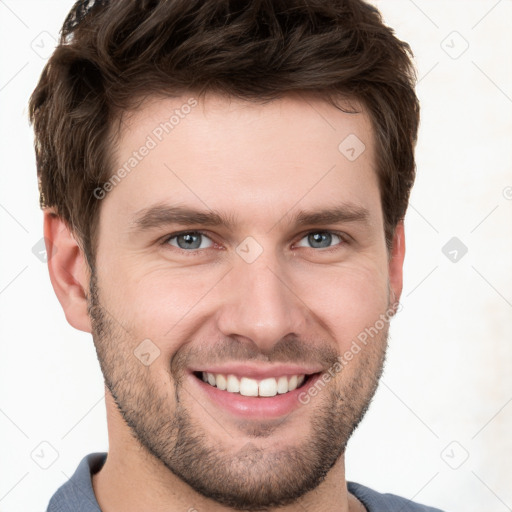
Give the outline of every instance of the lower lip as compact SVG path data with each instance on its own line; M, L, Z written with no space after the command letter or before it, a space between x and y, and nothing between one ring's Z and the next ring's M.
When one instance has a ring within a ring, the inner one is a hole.
M233 393L221 390L203 381L194 375L190 374L192 381L214 404L235 415L253 419L263 419L278 418L289 414L304 404L299 400L299 396L307 390L310 386L314 384L321 374L314 374L308 378L301 387L289 392L271 397L250 397L244 396L238 393Z

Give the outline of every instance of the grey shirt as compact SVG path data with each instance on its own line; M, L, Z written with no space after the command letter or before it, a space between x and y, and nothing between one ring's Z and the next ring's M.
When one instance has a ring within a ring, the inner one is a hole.
M69 480L60 487L52 497L47 508L47 512L101 512L93 490L91 475L99 471L102 467L106 459L107 453L92 453L83 458L75 472ZM347 482L348 491L356 496L365 506L368 512L442 512L441 510L418 504L392 494L382 494L355 482Z

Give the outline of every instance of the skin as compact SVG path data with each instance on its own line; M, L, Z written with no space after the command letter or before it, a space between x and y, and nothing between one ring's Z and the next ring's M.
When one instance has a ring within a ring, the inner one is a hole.
M403 224L396 226L391 254L386 249L372 129L367 113L348 114L320 100L292 95L264 104L207 95L143 160L102 199L94 277L83 254L64 222L49 210L44 214L50 278L70 325L92 334L106 383L109 454L103 469L93 476L93 487L101 508L107 512L147 510L162 511L296 510L354 512L366 509L346 488L344 447L372 399L384 364L388 324L329 381L320 393L282 419L247 420L219 408L194 386L186 370L194 365L215 362L299 363L320 365L326 371L366 327L372 326L400 298L405 247ZM162 122L193 95L176 98L150 98L136 112L126 113L115 156L120 167ZM173 224L136 230L134 217L156 203L177 204L204 211L211 209L234 218L233 228ZM296 226L291 221L299 210L315 211L347 202L367 210L367 220ZM337 147L350 134L355 134L367 147L355 161L349 161ZM201 249L180 249L177 238L165 241L173 233L204 231ZM133 352L147 338L160 350L159 356L147 367ZM263 250L250 265L235 250L250 235ZM342 232L343 239L333 235L327 248L312 245L308 233Z

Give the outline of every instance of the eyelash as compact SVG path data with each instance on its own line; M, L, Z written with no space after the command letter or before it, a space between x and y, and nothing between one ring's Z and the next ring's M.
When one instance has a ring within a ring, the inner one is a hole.
M182 231L170 234L166 236L162 239L161 244L163 246L171 247L183 253L187 253L191 256L200 254L204 251L212 248L186 250L174 246L170 246L169 241L181 235L188 234L200 234L211 240L214 244L218 245L207 232L199 230L193 230L189 231ZM341 242L330 247L317 249L310 247L308 248L320 252L330 252L337 249L341 246L349 244L349 236L342 232L329 230L311 230L302 234L298 240L299 241L310 234L322 233L326 233L338 236L341 240Z

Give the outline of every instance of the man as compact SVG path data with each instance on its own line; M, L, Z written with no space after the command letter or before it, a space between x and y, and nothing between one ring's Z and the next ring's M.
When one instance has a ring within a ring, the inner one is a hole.
M437 510L345 480L344 454L348 440L363 417L376 390L385 359L389 321L399 306L405 248L403 221L414 176L414 154L419 114L409 47L384 26L377 10L360 0L254 1L241 2L210 0L112 1L77 2L64 24L61 41L44 70L29 106L34 129L50 278L70 325L92 334L105 382L110 452L85 456L74 475L52 496L48 511L233 511L430 511Z

